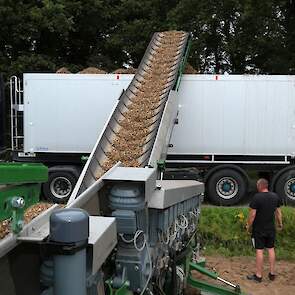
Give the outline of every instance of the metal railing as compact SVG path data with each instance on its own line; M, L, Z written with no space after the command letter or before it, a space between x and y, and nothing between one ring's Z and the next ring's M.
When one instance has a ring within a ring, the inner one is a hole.
M10 77L10 106L11 138L11 147L12 151L20 150L23 149L24 140L23 125L23 114L24 106L23 95L23 91L21 88L21 80L15 76Z

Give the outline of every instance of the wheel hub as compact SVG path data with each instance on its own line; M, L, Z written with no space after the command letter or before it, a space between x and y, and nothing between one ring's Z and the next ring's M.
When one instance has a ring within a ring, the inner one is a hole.
M50 190L51 192L54 196L55 197L59 199L67 198L70 194L72 190L72 185L70 181L70 180L65 177L57 177L51 182L50 186Z
M223 186L223 191L225 192L229 192L231 188L231 187L230 183L224 183Z
M217 182L216 187L216 191L219 196L220 197L224 199L230 199L236 196L238 192L238 184L236 180L234 178L230 177L223 177Z
M284 187L285 194L289 197L287 198L294 199L295 201L295 178L290 178L292 179L287 180Z

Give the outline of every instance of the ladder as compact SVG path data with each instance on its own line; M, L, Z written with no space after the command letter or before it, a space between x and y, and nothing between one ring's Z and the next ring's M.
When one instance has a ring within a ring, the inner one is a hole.
M24 105L23 94L23 89L21 89L21 80L15 76L10 77L10 111L11 133L11 147L12 151L23 150L24 141L23 118Z

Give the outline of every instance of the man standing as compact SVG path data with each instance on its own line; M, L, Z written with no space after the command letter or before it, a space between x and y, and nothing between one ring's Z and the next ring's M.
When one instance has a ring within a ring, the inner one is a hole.
M268 275L269 279L273 281L275 278L275 252L274 248L275 238L275 221L277 222L278 228L281 231L283 226L282 221L282 215L280 207L281 201L278 195L268 190L268 181L265 179L259 179L257 182L257 187L258 193L255 194L250 204L250 208L249 217L247 223L247 230L249 233L252 226L252 239L253 245L256 250L256 273L247 277L247 279L260 283L262 281L263 263L263 256L264 248L267 248L269 257L270 271Z

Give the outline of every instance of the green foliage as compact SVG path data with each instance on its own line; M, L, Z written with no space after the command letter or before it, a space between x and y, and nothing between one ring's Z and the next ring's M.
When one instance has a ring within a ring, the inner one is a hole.
M197 67L200 71L205 72L217 73L226 71L236 73L289 73L293 72L294 63L290 64L288 55L293 55L292 50L286 50L287 43L291 42L286 32L286 15L290 13L289 17L294 19L295 11L295 7L294 3L290 4L286 6L286 1L245 1L233 0L213 1L186 0L178 2L179 4L175 9L171 11L170 18L174 23L174 27L181 27L192 32L194 39L194 49L191 56L191 64ZM289 30L294 31L294 26L292 30L289 25Z
M254 254L254 252L251 241L251 236L246 231L245 226L248 215L248 208L215 207L204 207L202 210L199 228L202 247L205 249L205 255L210 255L214 254L228 256L249 256ZM295 209L288 207L282 207L284 228L282 232L277 232L276 252L279 259L295 260L294 246L295 244L294 228L295 220Z
M192 32L193 40L190 63L202 72L217 73L229 72L236 73L275 73L288 74L295 73L295 1L271 0L256 1L248 0L224 0L220 1L206 0L95 0L54 0L24 1L0 0L0 72L3 72L6 78L13 74L19 75L25 72L52 72L64 65L74 72L91 65L110 71L123 66L130 65L137 67L153 32L170 29L182 29Z

